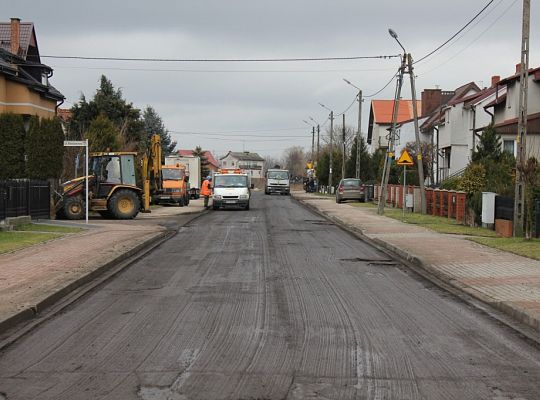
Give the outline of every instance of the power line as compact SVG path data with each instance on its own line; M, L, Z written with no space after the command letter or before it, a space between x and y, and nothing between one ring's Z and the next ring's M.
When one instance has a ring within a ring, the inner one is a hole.
M390 85L390 83L392 83L396 77L396 73L394 73L391 78L381 89L376 92L372 94L363 96L364 98L368 98L373 97L379 94L380 93Z
M264 132L276 132L281 131L302 130L306 129L302 127L298 127L296 128L282 128L266 129L244 130L240 130L218 131L189 131L169 130L169 132L180 133L204 134L213 135L211 134L216 134L220 135L228 133L241 133ZM271 136L275 137L274 135Z
M95 60L120 61L160 62L288 62L311 61L339 61L350 60L373 59L388 59L398 57L401 55L388 55L366 56L333 57L295 58L272 58L250 59L194 59L142 58L105 57L81 56L48 55L39 55L43 58L60 59Z
M237 70L232 69L230 70L200 69L169 69L147 68L135 68L109 67L71 66L53 65L49 65L55 69L71 69L94 70L128 71L143 72L174 72L197 73L319 73L342 72L376 72L389 70L389 68L371 69L335 69L301 70L245 70L247 69Z
M426 75L439 68L443 66L463 52L476 42L487 32L504 16L505 16L510 9L515 5L518 0L513 0L513 2L505 9L503 11L488 27L477 36L468 44L450 57L444 62L434 67L426 72L423 72L422 75Z
M496 0L490 0L472 19L453 35L447 40L442 44L429 53L414 62L414 64L416 64L429 57L439 50L451 41L470 25L475 20Z

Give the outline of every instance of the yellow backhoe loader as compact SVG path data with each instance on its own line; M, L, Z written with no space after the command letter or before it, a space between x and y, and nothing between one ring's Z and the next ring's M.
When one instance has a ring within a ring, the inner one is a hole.
M134 152L107 152L91 153L89 160L88 192L89 204L89 210L97 212L104 217L118 219L132 219L140 212L150 212L150 205L151 191L160 186L161 168L161 141L159 135L152 135L150 147L147 153L140 155ZM64 183L61 196L56 205L57 216L69 219L82 219L85 215L85 177L80 177ZM142 183L137 184L137 166L139 160Z

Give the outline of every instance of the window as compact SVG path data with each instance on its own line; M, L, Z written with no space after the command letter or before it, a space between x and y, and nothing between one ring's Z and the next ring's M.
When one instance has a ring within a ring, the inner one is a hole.
M227 161L223 161L223 165L226 166L227 165Z
M503 151L513 155L515 155L514 150L515 146L514 145L514 140L503 140Z

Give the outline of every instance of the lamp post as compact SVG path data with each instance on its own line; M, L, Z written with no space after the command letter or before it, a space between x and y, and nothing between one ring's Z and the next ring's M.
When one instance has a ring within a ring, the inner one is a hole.
M329 172L328 185L330 189L330 194L332 194L332 174L333 152L333 123L334 115L333 110L332 110L323 104L319 103L320 106L330 111L330 144L329 165Z
M347 79L343 78L346 83L358 90L358 100L359 104L358 117L357 140L357 147L356 162L356 166L355 164L356 170L355 176L358 180L360 178L361 164L360 160L361 152L361 127L362 105L363 100L362 97L362 90L353 84Z
M424 215L426 212L426 202L424 182L424 174L422 156L422 150L421 146L418 122L418 114L416 96L415 81L412 58L411 54L406 52L405 48L398 39L397 33L390 28L388 31L391 37L394 38L404 52L400 69L394 104L390 137L389 150L388 155L394 151L395 132L397 121L398 104L400 99L402 82L404 73L408 73L410 78L411 92L414 124L415 128L415 138L417 154L417 164L419 180L421 201L421 210ZM391 163L391 157L387 156L384 169L382 186L381 190L382 200L379 204L378 211L381 215L384 211L384 203L386 200L386 190L388 182Z

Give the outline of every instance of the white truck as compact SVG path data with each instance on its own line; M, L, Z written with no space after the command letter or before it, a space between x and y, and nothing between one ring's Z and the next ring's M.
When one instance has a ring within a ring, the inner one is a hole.
M200 157L196 156L175 156L174 155L165 157L165 165L175 165L179 163L186 166L186 173L189 178L189 188L190 197L197 199L200 197L201 175L201 166Z
M266 173L265 194L279 193L283 195L290 195L290 179L288 170L276 169L268 169Z
M212 206L215 211L222 207L239 207L249 211L250 206L251 190L253 186L250 181L250 176L238 170L221 170L214 174L212 182L213 192Z

